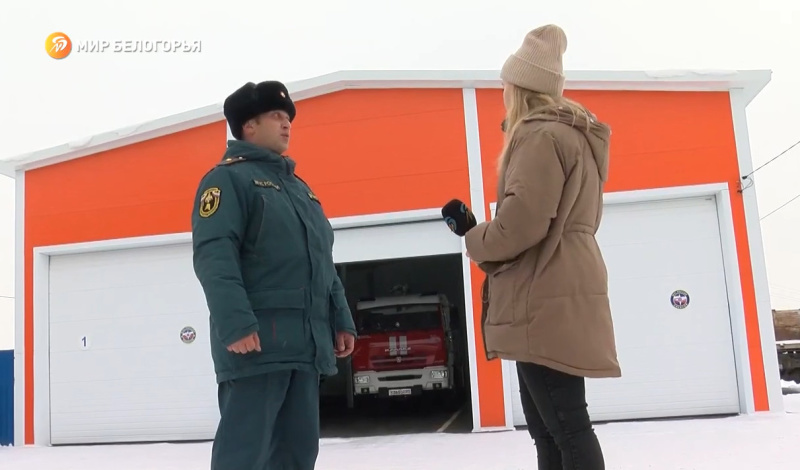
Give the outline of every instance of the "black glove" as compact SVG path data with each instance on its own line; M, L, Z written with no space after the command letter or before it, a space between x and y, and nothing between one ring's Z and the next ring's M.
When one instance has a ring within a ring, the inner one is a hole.
M442 208L442 215L445 221L452 232L459 236L463 236L471 229L477 225L474 215L468 207L464 203L457 199L453 199Z

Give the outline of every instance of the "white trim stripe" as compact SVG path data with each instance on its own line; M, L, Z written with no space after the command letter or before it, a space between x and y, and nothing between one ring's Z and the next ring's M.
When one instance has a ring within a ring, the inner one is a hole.
M739 89L746 106L771 80L771 70L721 71L702 71L567 71L566 89L575 90L689 91L725 91ZM0 173L14 178L16 171L34 169L151 139L157 137L224 120L221 102L204 107L81 139L69 143L0 160ZM435 70L425 71L368 71L342 71L287 84L294 100L298 101L344 90L365 89L421 88L500 88L499 71L490 70L470 71ZM230 137L230 128L226 132Z
M50 403L50 382L49 355L50 351L49 312L49 268L50 256L46 255L41 249L34 248L32 257L33 273L33 324L34 334L33 345L34 379L33 384L34 404L33 408L34 438L34 443L38 445L50 445L51 438Z
M465 333L467 341L467 352L469 376L470 394L470 408L472 416L472 427L473 431L478 431L481 429L480 418L480 399L478 383L476 334L474 316L474 303L471 276L471 261L466 255L466 246L463 238L461 239L462 249L462 274L464 285L464 301Z
M462 93L464 111L466 144L470 194L469 204L475 216L477 223L486 222L486 208L484 190L482 156L481 152L479 122L476 92L475 88L463 88ZM483 326L475 324L474 295L472 288L472 277L471 260L466 257L466 246L462 238L465 291L465 302L467 318L467 326L468 350L472 404L473 432L481 432L487 429L481 421L481 399L479 391L479 377L477 365L477 355L483 353L478 350L476 336Z
M14 446L24 446L25 438L25 352L25 265L24 261L25 233L25 174L21 172L16 176L15 187L15 298L15 332L14 367Z
M723 260L725 286L728 298L730 324L732 332L740 412L745 414L754 412L754 397L747 336L744 304L741 286L740 265L732 213L732 203L730 189L721 187L716 195L717 214Z

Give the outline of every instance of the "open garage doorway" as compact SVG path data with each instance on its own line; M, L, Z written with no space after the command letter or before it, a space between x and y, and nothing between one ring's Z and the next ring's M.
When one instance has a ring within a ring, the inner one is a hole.
M322 438L335 438L437 432L471 432L472 426L470 384L466 328L464 284L461 254L449 254L409 258L338 264L338 269L359 334L354 354L350 358L338 360L339 374L324 380L321 386L320 407Z

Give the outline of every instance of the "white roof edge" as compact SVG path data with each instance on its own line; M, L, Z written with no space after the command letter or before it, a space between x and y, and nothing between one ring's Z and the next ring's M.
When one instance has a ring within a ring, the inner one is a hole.
M733 89L743 89L748 104L771 80L772 70L721 71L717 70L663 71L617 71L585 70L581 71L566 71L567 80L565 88L575 90L685 91L727 91ZM17 172L37 168L128 145L199 126L223 120L222 102L97 135L69 143L0 160L0 174L14 177ZM356 70L336 72L287 84L293 98L297 101L348 89L428 88L500 88L499 70Z

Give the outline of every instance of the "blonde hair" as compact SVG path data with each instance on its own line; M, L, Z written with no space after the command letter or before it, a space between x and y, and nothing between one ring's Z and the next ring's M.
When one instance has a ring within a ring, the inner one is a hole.
M509 146L517 127L528 118L537 114L548 114L556 116L560 114L572 116L573 126L578 122L585 122L588 128L593 118L592 114L581 104L563 96L555 97L525 89L511 84L505 84L511 89L510 100L503 123L505 136L503 148L498 159L498 172L502 172L506 166L507 162Z

